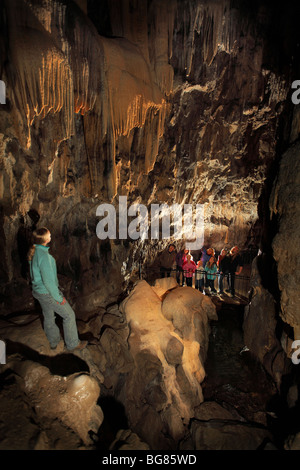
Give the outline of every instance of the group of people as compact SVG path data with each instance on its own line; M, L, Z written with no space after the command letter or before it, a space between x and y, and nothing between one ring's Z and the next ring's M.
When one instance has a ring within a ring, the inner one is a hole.
M177 252L174 244L172 244L160 255L160 271L162 277L170 276L172 270L176 270L176 279L179 285L193 286L193 279L195 276L195 288L205 293L205 288L209 288L212 293L217 293L215 286L215 281L218 277L218 286L220 295L224 293L224 279L227 279L229 293L234 297L235 295L235 276L241 274L243 267L243 263L238 246L234 246L230 250L223 248L217 257L214 248L202 247L197 264L194 260L192 255L188 249L182 249Z
M75 314L70 305L60 290L57 277L56 261L49 252L49 245L51 241L51 233L47 228L43 227L33 232L33 243L28 253L29 270L31 279L33 297L40 303L44 319L44 330L49 342L51 349L56 349L61 339L60 332L55 320L56 313L63 318L63 330L66 349L70 351L84 349L87 345L87 341L80 341L78 335ZM176 277L178 284L192 286L195 275L195 288L203 292L205 287L209 287L212 292L216 292L214 284L218 274L219 293L223 294L223 281L226 276L231 294L235 295L234 283L236 275L240 274L243 267L243 263L237 245L228 252L225 247L217 258L214 249L203 247L196 263L188 249L182 249L177 252L175 245L171 244L159 257L161 276L170 276L172 270L176 269Z

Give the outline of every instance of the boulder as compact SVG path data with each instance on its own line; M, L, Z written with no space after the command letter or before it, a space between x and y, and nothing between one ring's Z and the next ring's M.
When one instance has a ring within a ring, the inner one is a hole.
M91 432L96 434L101 426L103 419L103 414L101 408L96 404L100 394L100 388L96 380L86 373L79 373L68 376L53 375L46 366L40 365L31 361L25 361L14 366L19 376L23 378L22 388L37 416L40 421L53 422L57 420L64 426L70 429L81 438L85 445L90 445L93 443L90 436Z

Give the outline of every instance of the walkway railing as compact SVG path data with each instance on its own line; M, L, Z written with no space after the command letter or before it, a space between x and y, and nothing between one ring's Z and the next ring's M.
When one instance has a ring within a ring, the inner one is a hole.
M175 278L180 286L189 284L193 287L205 292L207 294L219 293L220 283L222 280L224 293L229 295L232 291L232 282L234 282L234 292L236 297L240 298L244 301L248 301L250 286L250 276L245 274L234 275L234 281L229 273L223 274L219 272L212 274L207 273L204 269L196 269L196 270L191 278L186 277L190 273L183 271L179 271L175 268L169 269L161 269L157 267L147 267L140 265L139 272L139 278L145 280L150 283L155 281L155 279L163 277L171 277ZM211 277L212 282L208 283ZM192 279L189 281L186 279Z

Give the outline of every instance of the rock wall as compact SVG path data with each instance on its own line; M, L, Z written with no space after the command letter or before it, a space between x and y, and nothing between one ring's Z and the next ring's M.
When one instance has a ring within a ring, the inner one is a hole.
M284 347L283 336L278 328L280 305L275 299L271 292L263 285L261 271L261 265L269 261L264 259L264 255L257 256L252 264L251 281L251 291L249 297L249 303L245 308L243 328L245 344L252 354L264 367L264 368L273 379L279 391L281 388L283 376L291 372L291 362L287 355L289 349Z
M139 257L156 257L152 242L137 244L131 240L99 240L96 235L96 208L102 202L112 202L117 205L119 195L128 195L128 203L140 202L149 207L153 203L203 204L205 211L205 240L219 250L224 244L245 246L259 243L254 231L258 220L257 203L276 152L277 141L282 132L281 123L289 114L287 95L289 90L288 67L277 65L285 53L292 54L289 41L272 48L273 31L287 28L287 14L280 16L275 7L255 4L252 14L244 4L232 6L229 2L137 1L133 10L127 1L108 1L99 6L96 1L77 2L14 0L1 3L2 47L3 56L1 78L7 85L7 103L0 108L1 168L0 186L3 266L2 305L7 310L19 309L17 292L22 289L25 299L27 290L22 263L30 234L36 224L49 226L53 235L53 249L66 290L80 309L91 310L123 292Z
M298 285L299 280L298 259L298 255L300 247L299 242L299 232L300 200L299 185L300 171L299 154L300 148L298 142L295 142L283 155L280 162L279 172L273 186L273 189L270 200L270 208L271 216L278 219L278 232L274 238L272 245L275 259L277 263L278 281L280 292L281 318L294 328L295 339L298 339L300 323L299 304L300 299Z

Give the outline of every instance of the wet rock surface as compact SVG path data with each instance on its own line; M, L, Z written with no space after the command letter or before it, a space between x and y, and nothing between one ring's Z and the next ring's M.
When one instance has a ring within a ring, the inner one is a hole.
M216 318L215 309L211 301L198 292L188 287L183 288L176 286L172 278L157 281L153 289L146 281L140 281L130 295L122 304L121 309L125 313L131 332L128 342L135 365L132 372L128 374L126 385L126 399L130 422L145 441L151 428L150 444L152 448L170 448L180 441L186 432L186 427L194 413L193 408L203 400L202 393L200 385L205 376L204 363L201 359L200 348L206 351L207 347L205 340L209 333L209 322L212 318ZM166 295L162 302L156 293L156 288L161 293L165 290ZM171 438L164 438L165 434ZM180 317L180 322L175 320Z
M259 268L261 264L267 263L263 255L254 259L252 266L251 281L250 279L251 290L249 298L249 303L245 308L243 327L244 337L245 343L253 355L262 364L264 368L277 384L277 388L280 389L283 376L291 372L290 345L284 346L284 333L280 331L278 324L279 308L278 304L269 290L263 286L262 279Z
M245 346L242 328L244 311L244 305L205 296L191 288L177 286L173 278L159 280L151 287L145 280L137 284L129 296L120 304L111 305L93 316L78 320L80 336L90 338L86 349L72 354L66 352L62 340L55 352L49 349L38 314L16 317L11 324L1 320L1 332L6 338L8 359L6 365L0 366L0 390L2 415L0 430L2 449L32 449L171 450L252 450L269 447L279 448L283 446L282 437L278 438L274 421L278 420L276 402L278 391L272 378ZM285 446L296 447L296 438L290 436ZM291 412L296 398L290 393Z
M288 450L293 448L298 449L297 436L299 432L299 405L298 394L299 372L296 365L292 365L290 359L286 358L288 366L278 382L268 367L271 362L267 361L264 368L258 354L264 355L265 349L259 347L259 343L253 342L249 349L245 340L244 324L247 306L230 303L225 305L215 301L217 306L218 322L211 322L211 332L207 360L205 364L206 377L202 385L204 401L196 410L194 428L194 439L189 438L184 444L190 449L198 447L199 449L210 448L214 445L219 448L235 450L247 448L265 450ZM237 425L241 426L238 434L232 433L232 426ZM272 335L269 329L270 339ZM199 437L198 441L195 436Z

